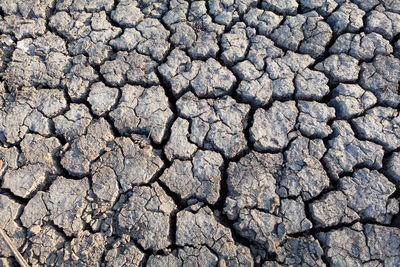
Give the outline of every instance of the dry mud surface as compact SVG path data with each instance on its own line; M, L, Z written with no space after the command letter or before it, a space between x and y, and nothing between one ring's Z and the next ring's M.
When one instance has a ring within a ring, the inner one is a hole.
M4 162L0 172L0 224L30 266L400 266L400 93L400 0L226 0L194 1L172 0L0 0L0 158ZM0 243L0 266L18 265L3 239Z

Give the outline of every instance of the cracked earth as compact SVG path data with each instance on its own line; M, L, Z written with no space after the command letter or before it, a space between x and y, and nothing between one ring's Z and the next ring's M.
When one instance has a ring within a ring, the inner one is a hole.
M154 0L0 0L0 158L3 162L0 172L0 225L30 266L376 266L400 266L400 0L212 0L208 1ZM2 239L0 245L0 266L18 266L14 256Z

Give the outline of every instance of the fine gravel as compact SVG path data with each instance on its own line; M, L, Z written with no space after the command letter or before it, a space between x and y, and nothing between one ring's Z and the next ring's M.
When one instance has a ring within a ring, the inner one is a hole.
M227 266L251 266L270 267L293 266L400 266L400 0L12 0L0 0L0 170L0 229L5 238L0 238L0 267L18 266L18 254L8 248L9 241L18 250L29 266Z

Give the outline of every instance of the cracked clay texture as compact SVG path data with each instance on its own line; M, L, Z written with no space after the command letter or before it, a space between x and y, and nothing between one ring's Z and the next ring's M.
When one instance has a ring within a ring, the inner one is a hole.
M340 266L398 267L400 262L400 0L0 0L0 184L0 226L30 266L101 266L108 267L249 266L272 267L295 266ZM0 240L0 267L19 266L4 240Z

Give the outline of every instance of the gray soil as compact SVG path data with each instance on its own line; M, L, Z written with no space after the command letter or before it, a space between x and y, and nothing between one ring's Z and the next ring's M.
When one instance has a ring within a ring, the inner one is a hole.
M169 0L0 0L0 158L3 162L0 172L0 225L30 266L374 266L400 266L400 0ZM0 239L0 266L18 266L15 257L4 241Z

